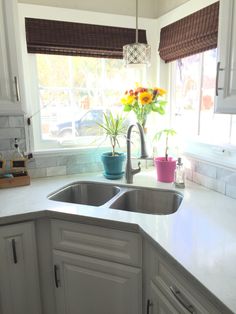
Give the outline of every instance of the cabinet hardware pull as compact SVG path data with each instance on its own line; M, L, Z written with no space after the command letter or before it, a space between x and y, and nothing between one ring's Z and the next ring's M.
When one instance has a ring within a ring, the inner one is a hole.
M151 312L149 311L151 306L153 305L151 301L150 300L149 298L147 301L147 303L146 314L149 314Z
M15 239L12 239L11 243L12 245L13 259L14 264L17 264L18 260L17 259L16 247L16 243Z
M180 291L173 286L170 286L170 290L176 299L188 312L192 314L196 314L196 312L193 305L189 304L187 304L188 300L187 302L186 297L183 296Z
M220 67L220 62L218 62L217 65L216 76L215 95L218 96L218 91L223 89L224 88L219 88L218 86L219 76L219 72L224 70L224 69Z
M58 275L59 267L56 265L54 265L54 276L56 288L58 288L60 284L60 279L59 281Z
M17 76L14 76L15 91L16 95L16 101L19 102L20 102L21 98L20 100L20 94L18 80Z

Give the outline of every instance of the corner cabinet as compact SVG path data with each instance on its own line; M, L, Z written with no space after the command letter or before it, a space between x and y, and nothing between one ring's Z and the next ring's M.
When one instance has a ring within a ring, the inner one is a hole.
M143 285L144 286L143 303L143 313L146 314L221 314L231 314L231 312L197 281L184 269L162 250L153 246L148 241L144 241L143 258L143 269L145 281Z
M75 223L52 220L53 258L53 269L54 273L57 314L112 314L142 314L142 282L141 259L141 239L139 235L135 233Z
M0 0L0 114L10 114L23 113L22 106L24 101L23 84L23 77L20 41L19 22L18 15L17 0Z
M218 37L218 56L216 84L216 88L215 111L217 113L221 113L236 114L236 0L220 0L219 26Z
M0 263L0 314L24 314L28 313L37 314L41 314L41 305L37 261L34 222L28 222L26 223L22 223L5 226L0 226L0 254L1 258Z

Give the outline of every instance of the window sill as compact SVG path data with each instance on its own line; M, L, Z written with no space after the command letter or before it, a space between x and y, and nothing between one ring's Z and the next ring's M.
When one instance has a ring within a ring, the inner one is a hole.
M90 151L92 155L95 152L109 151L112 149L108 146L101 146L97 147L83 147L77 148L79 147L69 148L61 148L47 149L34 151L33 154L35 157L40 156L52 156L60 154L62 156L78 154L82 154L84 152L89 153ZM124 148L120 148L119 150L124 152Z
M232 170L236 170L236 147L231 145L213 145L205 143L201 143L197 141L186 141L185 146L183 150L183 154L188 157L195 159L196 159L219 166Z

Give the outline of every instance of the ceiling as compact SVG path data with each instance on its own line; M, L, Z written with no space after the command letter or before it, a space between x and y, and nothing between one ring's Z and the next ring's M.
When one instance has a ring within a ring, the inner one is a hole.
M49 6L59 7L84 10L123 15L127 15L131 16L135 15L135 5L136 1L134 0L86 0L18 0L19 3L24 3L40 5ZM168 12L190 0L139 0L138 4L139 8L139 17L156 18Z

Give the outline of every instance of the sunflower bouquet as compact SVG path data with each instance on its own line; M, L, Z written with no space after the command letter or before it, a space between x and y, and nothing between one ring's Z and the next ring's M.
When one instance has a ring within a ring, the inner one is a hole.
M164 89L160 88L152 88L138 87L133 90L126 91L124 97L120 100L124 106L124 111L128 112L132 110L135 114L138 122L145 128L146 123L147 119L147 115L151 112L156 112L162 115L165 114L165 106L167 102L161 98L167 93Z

